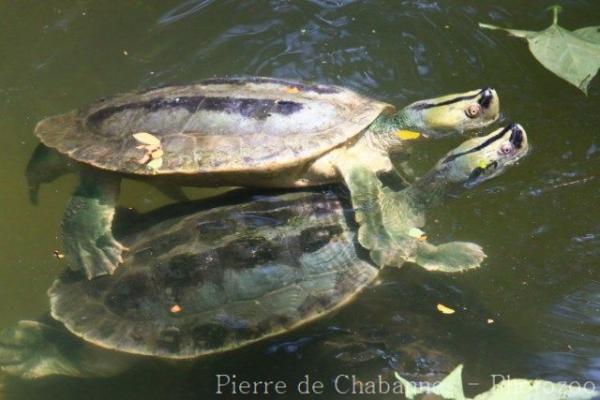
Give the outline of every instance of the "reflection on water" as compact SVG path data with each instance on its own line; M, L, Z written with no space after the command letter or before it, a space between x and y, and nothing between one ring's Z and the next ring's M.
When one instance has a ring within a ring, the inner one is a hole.
M200 11L211 4L214 0L203 0L199 1L195 0L186 1L164 13L158 20L158 24L170 24L175 22L181 19L192 15L195 13Z
M216 372L234 374L245 379L281 379L293 383L308 373L328 383L338 374L355 374L364 380L399 369L419 378L430 373L443 375L458 362L465 362L465 375L481 385L468 389L478 393L491 385L490 373L562 379L597 379L596 309L598 285L600 199L599 166L600 85L596 77L587 98L536 64L524 43L476 28L479 20L510 27L545 28L550 16L542 10L555 2L503 0L490 4L477 1L407 0L374 3L365 1L245 1L111 2L54 0L46 2L5 2L1 4L0 47L4 59L0 68L0 180L3 184L0 212L0 329L10 326L22 318L36 319L48 310L46 290L65 265L51 255L62 246L57 237L62 213L75 181L70 175L42 190L37 208L30 205L23 171L37 141L32 134L35 123L47 115L60 113L105 95L158 85L189 82L213 76L252 74L311 80L343 85L398 106L422 98L490 85L499 90L504 118L522 122L527 128L534 150L519 167L429 214L427 234L437 242L477 239L489 255L485 267L479 271L452 278L423 273L411 267L382 274L380 285L369 289L341 311L290 334L236 351L174 366L146 359L132 370L111 380L54 378L35 382L8 380L4 396L9 399L82 398L200 398L213 396ZM126 181L119 204L146 212L170 201L144 184ZM568 10L560 18L566 28L597 25L600 6L593 0L575 0L561 3ZM418 176L464 137L417 144L410 161ZM434 310L438 302L455 308L458 313L447 317ZM188 191L193 198L206 192Z
M596 384L600 383L600 283L594 281L567 295L555 304L550 307L539 322L541 335L541 350L532 360L532 367L543 376L556 380L569 380L590 381Z

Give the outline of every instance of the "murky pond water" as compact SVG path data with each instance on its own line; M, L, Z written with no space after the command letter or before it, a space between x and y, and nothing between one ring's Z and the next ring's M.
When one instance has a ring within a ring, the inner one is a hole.
M491 385L490 374L600 383L599 281L600 277L600 83L595 79L588 97L542 68L531 56L525 43L499 33L478 30L479 21L520 28L543 29L551 20L543 10L555 2L500 0L495 2L436 0L363 1L339 0L285 1L225 1L115 2L55 0L0 3L0 149L0 180L2 184L0 216L0 330L22 319L36 319L48 310L46 290L65 265L52 254L63 246L58 237L63 209L77 180L71 175L43 188L38 206L30 205L24 174L26 163L38 142L32 132L37 121L106 95L165 84L190 82L217 75L265 75L339 84L399 106L423 98L490 85L498 90L502 104L502 123L513 120L527 127L533 151L519 166L431 212L427 232L432 241L473 240L485 247L488 257L482 270L452 277L428 274L413 266L383 272L379 285L368 288L352 303L335 313L291 333L235 351L173 366L148 359L117 378L81 380L60 377L32 382L9 379L4 394L8 399L153 398L210 398L215 396L216 374L235 374L239 380L284 380L291 388L307 374L326 383L323 398L337 397L332 381L341 374L368 381L380 375L392 382L391 371L398 370L415 377L444 375L457 363L464 363L469 392L479 392ZM168 203L168 199L142 183L126 181L119 204L144 212ZM597 1L563 1L562 25L571 29L598 24L600 5ZM418 144L411 160L417 173L423 173L443 154L463 139L458 137ZM434 309L439 302L458 310L454 315L442 315ZM208 195L206 191L188 190L191 197ZM293 389L288 397L302 397Z

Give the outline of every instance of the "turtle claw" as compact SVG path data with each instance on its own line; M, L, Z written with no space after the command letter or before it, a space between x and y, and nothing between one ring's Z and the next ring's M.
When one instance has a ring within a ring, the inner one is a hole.
M108 233L95 240L93 239L80 238L70 239L67 244L67 253L71 268L76 270L83 269L90 280L98 276L105 275L111 275L123 261L122 253L128 249L112 237L112 234Z

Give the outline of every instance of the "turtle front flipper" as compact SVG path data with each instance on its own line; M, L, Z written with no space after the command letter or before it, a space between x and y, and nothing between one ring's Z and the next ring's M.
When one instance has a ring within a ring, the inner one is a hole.
M120 178L112 175L89 170L82 170L79 185L68 203L62 226L65 251L70 268L74 270L83 269L89 279L102 275L111 274L123 260L122 252L127 249L113 237L112 228L116 202L120 188Z
M426 242L420 242L414 262L425 269L431 271L437 271L451 273L465 271L471 269L478 268L486 257L486 255L481 247L475 243L455 241L436 246Z
M351 199L355 214L356 223L360 224L357 237L360 245L369 250L372 259L378 266L393 265L400 266L413 255L418 242L408 234L411 225L422 225L424 218L418 210L414 210L401 194L385 189L375 173L365 166L338 166L351 193Z
M478 267L486 256L481 247L477 244L465 242L452 242L436 246L427 242L420 228L424 226L425 219L423 209L404 191L396 192L384 186L375 174L365 167L352 167L344 177L350 190L356 220L359 225L358 240L361 245L370 250L371 259L379 266L392 265L400 266L406 261L410 261L430 271L437 271L449 273L459 272Z
M35 379L55 375L63 375L75 377L103 377L115 375L123 371L130 366L131 359L124 355L103 350L81 342L63 330L38 321L23 320L18 322L16 326L5 329L0 333L0 371L12 376L28 379Z

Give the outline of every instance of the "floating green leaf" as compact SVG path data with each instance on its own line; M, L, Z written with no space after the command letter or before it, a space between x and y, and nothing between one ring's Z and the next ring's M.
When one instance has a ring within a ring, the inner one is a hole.
M473 400L588 400L597 397L600 393L594 390L584 388L577 385L571 385L541 380L513 379L506 379L495 385L488 391L477 395ZM463 366L459 365L441 382L434 386L416 385L403 378L397 372L395 376L403 385L406 398L410 400L415 399L418 395L434 394L448 400L471 400L463 395L462 371Z
M509 29L482 23L478 23L481 28L496 30L503 30L516 37L525 38L528 42L530 50L534 56L542 65L561 78L576 86L586 94L590 83L600 67L600 26L587 27L572 31L565 29L558 25L558 14L561 6L552 6L554 16L552 25L543 31L532 31Z

